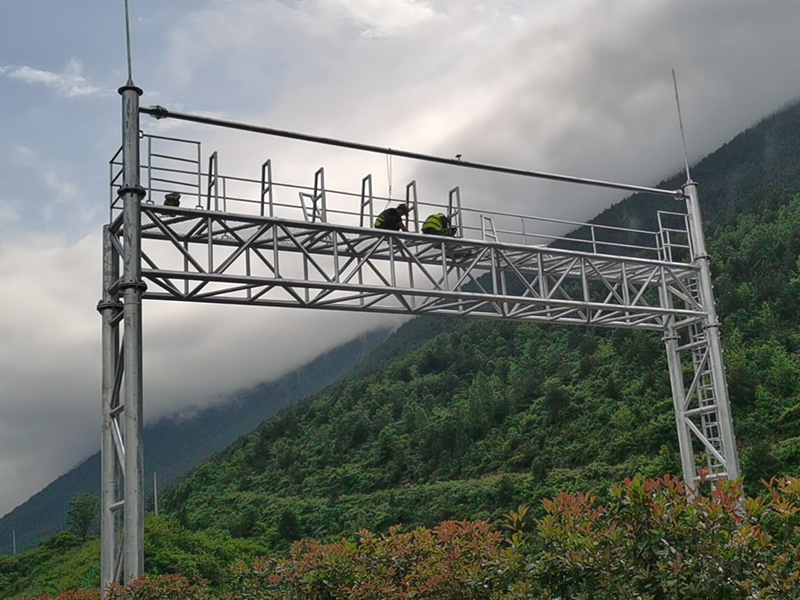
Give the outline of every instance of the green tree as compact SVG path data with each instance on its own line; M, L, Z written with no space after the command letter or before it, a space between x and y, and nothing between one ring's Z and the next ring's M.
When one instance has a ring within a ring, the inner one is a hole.
M70 508L67 513L67 523L74 534L83 540L85 540L89 532L99 515L100 507L100 499L96 496L89 494L81 494L74 497L69 503Z
M281 538L289 542L297 540L302 537L302 530L301 525L296 515L288 506L281 514L278 526L278 533Z

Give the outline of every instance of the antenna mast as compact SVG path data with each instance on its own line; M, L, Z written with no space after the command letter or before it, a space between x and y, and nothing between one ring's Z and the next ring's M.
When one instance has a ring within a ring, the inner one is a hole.
M683 123L676 74L675 70L673 67L672 72L673 83L675 95L679 125L682 140L684 156L685 168L687 182L691 182L690 170L689 165L688 155Z
M127 69L127 86L133 86L132 70L131 47L130 24L128 0L125 0L124 4L125 12L126 45Z

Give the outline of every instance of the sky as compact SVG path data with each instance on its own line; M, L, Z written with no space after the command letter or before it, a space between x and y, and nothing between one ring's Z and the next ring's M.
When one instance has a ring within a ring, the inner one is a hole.
M788 0L326 0L129 0L132 78L143 91L141 104L322 136L472 161L650 186L682 169L683 159L671 71L677 72L689 158L694 163L746 128L800 96L800 4ZM108 162L121 143L121 103L117 89L128 81L123 0L1 0L0 39L0 424L0 516L8 512L100 447L100 362L101 231L109 210ZM370 329L401 322L400 318L362 314L148 302L144 305L144 400L146 421L186 414L225 400L231 392L277 376ZM357 192L361 176L373 172L377 193L396 195L414 177L430 196L446 201L446 189L461 184L464 205L585 221L622 196L614 192L591 194L397 160L389 173L384 156L322 150L279 140L142 116L144 132L192 139L220 152L220 163L234 175L252 172L266 155L288 174L311 178L319 165Z

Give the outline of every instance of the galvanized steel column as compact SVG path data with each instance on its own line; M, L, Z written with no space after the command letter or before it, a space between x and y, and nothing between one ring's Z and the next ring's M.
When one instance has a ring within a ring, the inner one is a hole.
M119 353L119 334L118 315L122 308L117 291L112 293L111 289L119 277L119 263L111 242L109 229L106 225L103 230L103 295L98 307L102 317L102 430L101 453L101 590L104 596L108 585L115 581L115 566L119 550L117 542L121 531L118 507L114 507L121 487L119 463L114 441L113 420L114 386Z
M123 341L125 453L123 559L123 578L126 583L142 574L144 561L143 546L143 520L144 514L142 428L143 421L142 336L142 299L145 288L141 275L141 201L146 193L140 184L139 124L139 100L142 90L130 83L118 89L122 97L123 121L123 171L122 186L118 193L123 201L123 234L124 242L123 273L120 289L123 299L124 330Z
M694 454L691 435L686 422L686 401L683 370L680 356L678 350L678 335L671 323L667 328L664 336L673 400L682 468L683 478L686 484L694 486L697 472L694 460Z
M718 414L723 456L725 463L727 480L739 479L740 473L725 373L720 334L720 323L716 312L710 270L710 261L706 249L696 183L689 181L682 187L685 194L690 224L690 234L695 258L694 264L699 267L699 291L702 307L707 316L704 322L704 328L708 339L710 368Z

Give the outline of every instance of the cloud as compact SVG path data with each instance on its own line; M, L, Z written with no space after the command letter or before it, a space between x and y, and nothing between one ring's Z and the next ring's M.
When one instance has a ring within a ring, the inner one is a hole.
M11 148L11 160L18 165L27 167L31 166L35 163L36 157L35 152L29 147L20 145L16 145Z
M682 169L682 157L670 70L678 70L691 161L696 161L744 129L800 94L800 67L793 58L800 52L800 40L794 33L800 24L800 14L791 0L776 2L765 12L747 2L718 0L696 3L614 1L582 3L580 10L531 18L535 11L483 19L481 29L455 9L448 13L449 22L434 19L403 33L402 43L344 39L333 62L341 63L334 75L301 83L251 119L255 122L290 123L299 130L448 156L460 153L468 160L645 185L650 185ZM471 206L491 206L528 214L585 220L625 194L493 176L425 165L406 166L395 161L397 175L418 178L421 186L443 202L447 189L458 184ZM499 35L511 20L524 20L509 38Z
M103 89L90 83L89 79L84 76L82 63L73 57L68 63L62 73L56 73L27 66L6 66L0 67L0 74L29 84L40 85L51 88L61 95L70 98L99 95L105 93Z
M463 148L478 148L485 160L588 177L650 185L680 170L682 155L670 69L677 69L691 162L695 162L750 125L800 94L800 68L794 58L800 50L800 41L794 33L800 24L800 13L792 1L773 2L769 11L759 10L749 2L717 0L701 3L613 1L587 4L573 19L529 25L524 33L496 53L476 61L470 80L484 82L487 88L503 90L492 107L470 122L449 142ZM566 196L551 185L524 187L507 179L496 186L493 196L527 211L570 211L584 219L593 216L612 196L598 193L596 201L573 186ZM492 192L484 187L480 194L488 198ZM538 193L542 199L530 202Z
M12 202L4 201L0 201L0 230L11 225L18 223L20 219L18 211Z
M353 19L359 26L363 27L362 35L369 37L383 37L401 29L417 25L424 21L435 17L436 13L428 3L412 0L321 0L320 5L321 9L336 14L343 14Z
M3 310L0 314L0 382L0 474L10 474L16 484L0 486L0 516L98 448L100 419L101 319L95 308L100 296L101 245L99 231L72 242L62 238L34 235L18 241L6 239L0 242L0 279L3 283ZM234 391L273 378L366 331L401 320L393 317L262 308L182 304L150 301L144 302L144 409L147 423L176 414L188 414L220 401ZM37 477L23 477L31 469Z
M44 165L37 170L36 175L43 185L43 196L39 205L38 214L43 221L54 227L68 228L80 231L89 226L95 225L99 216L105 214L104 208L100 202L86 202L85 187L89 184L84 180L73 179L74 175L66 165Z
M4 382L0 398L0 452L6 464L4 468L24 472L36 463L39 472L33 480L24 479L2 487L0 506L11 509L10 500L21 501L36 490L35 485L47 476L54 478L96 448L98 419L95 395L98 379L95 369L86 368L100 359L96 341L97 317L93 309L97 286L85 284L97 280L96 245L87 238L74 245L65 245L55 240L30 235L25 241L16 242L5 240L0 244L0 275L4 288L3 310L0 314L0 379Z

